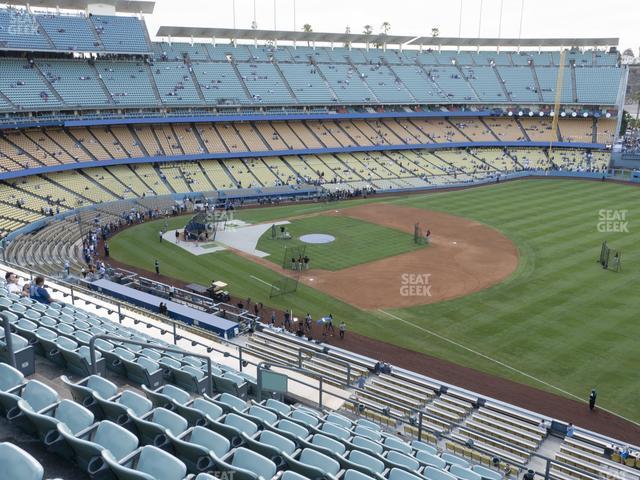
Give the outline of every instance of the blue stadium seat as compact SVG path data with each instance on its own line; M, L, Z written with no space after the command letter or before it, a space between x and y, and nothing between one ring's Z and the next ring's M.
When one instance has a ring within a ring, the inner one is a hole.
M11 443L5 442L0 444L0 478L7 479L34 480L42 480L44 476L44 469L36 459L23 450Z

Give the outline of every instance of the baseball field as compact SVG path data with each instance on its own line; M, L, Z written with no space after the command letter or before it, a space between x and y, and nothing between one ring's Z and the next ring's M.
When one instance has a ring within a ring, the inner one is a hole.
M463 190L417 195L374 197L346 202L293 205L236 211L236 217L253 225L288 219L291 241L272 240L270 230L258 240L258 248L270 256L260 259L229 250L196 256L168 242L157 241L163 221L147 223L123 231L110 240L111 255L116 261L152 272L155 258L159 260L162 274L186 282L209 284L213 278L228 282L232 295L257 301L304 316L309 311L315 319L331 312L338 322L345 319L349 331L572 398L585 399L591 388L597 388L600 406L634 421L640 421L637 370L640 360L639 338L640 286L640 189L632 186L599 182L537 179L517 181ZM296 245L301 234L328 233L337 239L329 244L306 246L312 269L304 273L296 293L268 298L273 284L290 272L280 271L285 241ZM622 272L603 270L597 261L603 240L622 252ZM433 231L431 245L414 245L413 226L419 220ZM185 217L169 219L169 230L185 227Z

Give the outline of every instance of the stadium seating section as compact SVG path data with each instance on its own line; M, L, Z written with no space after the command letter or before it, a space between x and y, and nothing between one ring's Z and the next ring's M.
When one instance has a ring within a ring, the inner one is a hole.
M338 389L360 377L367 380L338 411L272 399L256 401L256 379L251 366L239 371L227 354L229 346L182 329L175 345L162 339L167 329L159 318L138 313L114 319L114 313L84 301L82 308L61 301L62 295L53 283L55 302L47 306L9 293L0 279L0 315L13 326L12 341L16 346L35 350L37 366L61 375L56 381L28 378L6 363L0 363L0 410L13 428L21 430L72 468L98 479L110 474L117 478L208 479L225 472L253 480L286 477L290 479L335 478L402 480L438 479L499 480L518 475L518 465L526 464L545 442L546 434L539 428L541 417L490 401L479 407L475 395L454 388L443 391L439 383L401 369L371 376L375 361L335 348L327 356L321 347L278 329L266 328L250 337L244 357L298 366L298 350L305 349L304 369L320 374ZM574 468L596 475L605 473L640 479L634 456L628 463L604 456L600 438L581 431L558 445L552 472L555 479L589 479ZM0 470L6 478L42 480L45 473L37 458L11 443L0 443ZM421 409L421 440L416 440L418 424L405 424L399 432L389 414L410 415ZM102 376L92 374L88 340L99 333L107 333L115 339L96 340L96 365ZM211 377L202 356L205 350L212 358ZM205 390L210 378L212 395ZM351 365L346 378L345 361Z
M640 479L640 460L604 454L620 444L579 429L574 436L549 441L537 415L452 387L399 368L374 375L375 361L337 348L330 349L269 326L241 339L244 356L236 357L238 346L213 337L197 326L173 328L151 311L135 310L76 287L75 302L66 304L70 291L53 280L66 267L77 273L84 265L81 244L90 228L118 221L131 211L168 210L184 197L218 198L250 189L263 195L314 189L327 193L365 188L386 192L491 182L528 171L603 174L609 167L610 151L596 147L613 144L617 126L616 109L625 73L616 52L568 50L562 64L560 52L459 51L406 49L255 45L151 41L141 17L42 12L9 7L0 9L0 187L0 236L3 262L32 267L47 275L54 302L48 306L8 292L4 281L5 267L0 265L0 319L11 324L10 337L0 327L0 414L12 440L0 444L0 478L36 480L51 476L44 463L54 453L77 477L159 480L209 480L237 476L239 480L503 480L541 466L535 454L553 455L550 473L553 480L590 480L598 477ZM258 398L256 364L265 361L298 367L323 378L331 406ZM26 376L9 365L8 340L21 355L34 355L35 374ZM244 115L230 121L193 121L203 115ZM96 340L96 358L91 359L89 341L102 333L115 338ZM296 120L276 120L264 113L297 113ZM36 119L48 122L37 127L9 123ZM549 115L557 99L563 106L562 118ZM64 123L78 118L110 121ZM28 440L11 444L21 430ZM560 71L565 81L556 92ZM217 304L212 311L235 307Z
M24 9L0 8L0 50L148 54L148 59L97 61L78 58L65 60L0 58L0 111L58 111L73 108L85 109L118 105L128 107L274 105L284 106L354 104L513 104L518 105L553 104L561 56L556 52L471 52L346 48L271 46L167 42L149 42L145 23L136 17L48 13L30 13ZM565 57L564 80L560 98L563 104L615 105L624 73L615 54L596 50L578 51L570 50ZM82 81L83 90L72 89ZM90 95L79 96L85 89Z

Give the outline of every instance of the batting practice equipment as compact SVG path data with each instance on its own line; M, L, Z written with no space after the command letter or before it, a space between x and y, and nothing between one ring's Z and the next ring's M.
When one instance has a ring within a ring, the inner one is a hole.
M299 281L297 277L295 278L285 277L280 280L275 281L271 286L271 289L269 297L271 298L291 293L295 293L297 290Z
M622 256L621 252L616 249L609 247L606 241L604 241L601 247L601 250L599 262L603 268L617 272L621 271L621 256Z
M299 258L304 258L306 253L306 248L305 244L300 246L289 246L285 247L284 251L284 255L282 263L282 268L284 269L298 271L302 269L300 265L297 262Z

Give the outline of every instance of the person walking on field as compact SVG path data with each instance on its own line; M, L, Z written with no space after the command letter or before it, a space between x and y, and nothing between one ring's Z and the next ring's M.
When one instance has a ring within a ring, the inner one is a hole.
M346 328L346 323L343 321L342 320L339 326L339 335L341 340L345 340L344 339Z
M156 273L156 275L159 275L160 273L160 265L159 260L156 259L154 264Z
M592 390L589 396L589 407L592 412L595 408L596 403L597 393L595 389L592 389Z
M333 318L332 314L329 314L327 318L327 333L330 329L331 331L331 336L334 336L335 334L335 329L333 325Z

